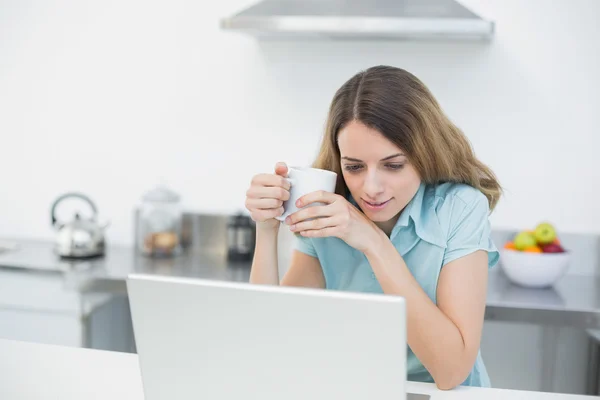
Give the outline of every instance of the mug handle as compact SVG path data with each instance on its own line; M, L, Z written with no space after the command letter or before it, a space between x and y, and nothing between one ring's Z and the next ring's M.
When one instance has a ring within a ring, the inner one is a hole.
M281 222L284 222L286 217L285 212L286 214L285 205L286 202L284 202L284 212L281 217L280 215L274 218ZM283 178L290 184L290 190L294 183L294 179L286 177L287 178Z

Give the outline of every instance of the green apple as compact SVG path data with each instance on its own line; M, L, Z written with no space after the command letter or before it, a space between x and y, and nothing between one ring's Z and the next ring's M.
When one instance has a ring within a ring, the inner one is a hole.
M514 244L516 249L522 251L528 247L532 247L537 245L536 239L535 239L534 235L529 232L525 231L522 231L515 236L514 240Z
M535 228L534 235L535 238L539 244L547 244L551 243L555 240L556 236L556 231L554 227L549 223L545 222L541 223Z

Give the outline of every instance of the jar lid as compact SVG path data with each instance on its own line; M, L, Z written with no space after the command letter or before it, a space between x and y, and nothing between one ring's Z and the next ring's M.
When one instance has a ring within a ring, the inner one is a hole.
M160 184L151 190L147 192L143 195L143 200L153 202L178 202L181 198L179 194L168 188L164 184Z
M242 212L237 213L229 216L229 225L235 227L251 227L253 223L251 217L247 215Z

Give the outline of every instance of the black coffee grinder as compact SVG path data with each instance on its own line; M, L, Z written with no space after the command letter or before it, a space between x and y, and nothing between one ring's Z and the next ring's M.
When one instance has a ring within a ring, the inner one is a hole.
M228 260L237 262L252 261L254 253L255 241L255 224L250 217L245 215L240 212L230 217L227 225L228 251Z

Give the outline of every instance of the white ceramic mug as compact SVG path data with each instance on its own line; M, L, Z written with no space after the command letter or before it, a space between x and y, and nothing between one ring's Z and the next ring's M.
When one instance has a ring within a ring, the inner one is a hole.
M321 205L323 203L315 202L300 208L296 207L296 201L301 197L309 193L321 190L334 193L337 180L337 173L327 170L305 167L288 167L288 177L286 178L290 184L290 198L283 203L284 211L283 215L276 217L277 220L284 221L286 217L300 209L312 206Z

